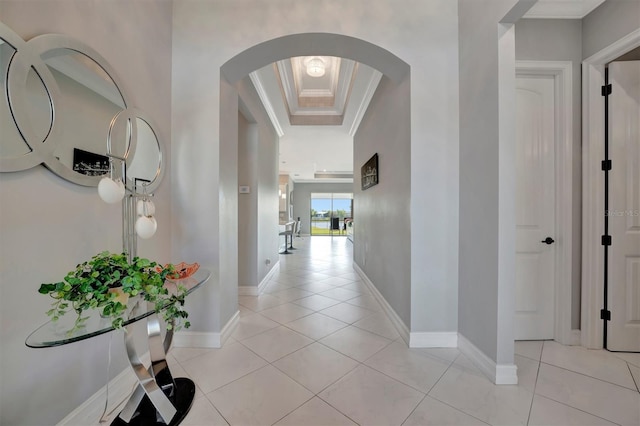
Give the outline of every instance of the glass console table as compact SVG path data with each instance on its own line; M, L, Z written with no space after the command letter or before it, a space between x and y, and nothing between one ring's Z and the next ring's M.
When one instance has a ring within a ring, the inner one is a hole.
M138 380L138 385L129 400L112 425L154 425L158 424L177 425L185 418L191 406L195 393L195 386L192 380L185 378L173 378L166 362L166 354L170 348L173 336L173 330L167 330L162 339L160 321L153 305L137 297L129 300L127 314L124 324L125 331L124 336L126 349L130 364ZM70 333L75 321L75 315L70 313L62 317L57 322L49 321L29 335L24 344L33 348L44 348L63 345L91 338L115 330L111 325L111 319L101 317L98 311L84 313L90 315L83 327ZM135 348L134 339L133 324L145 318L147 324L147 340L151 362L148 368L144 366ZM189 294L198 288L210 278L210 272L205 269L199 269L192 276L178 280L167 280L166 285L170 292L177 290L178 285L186 287Z

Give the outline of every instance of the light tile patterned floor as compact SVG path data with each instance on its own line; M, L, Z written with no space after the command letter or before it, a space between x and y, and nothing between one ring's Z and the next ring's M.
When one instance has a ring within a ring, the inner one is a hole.
M262 296L240 296L240 322L232 337L222 349L175 348L169 358L171 369L192 377L198 388L194 405L183 425L429 425L640 425L640 354L619 354L560 345L554 342L516 342L515 347L520 384L516 386L495 386L457 349L409 349L352 267L352 244L344 238L296 238L293 254L281 256L279 272L270 282Z

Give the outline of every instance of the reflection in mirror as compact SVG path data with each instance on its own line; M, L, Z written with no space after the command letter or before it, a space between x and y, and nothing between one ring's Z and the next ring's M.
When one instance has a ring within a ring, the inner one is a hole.
M28 114L29 124L34 132L37 142L44 142L48 135L53 123L53 110L51 100L42 80L35 70L31 68L28 73L27 78L27 91L28 101L31 106Z
M79 52L67 48L50 50L41 55L57 83L65 106L64 110L57 111L56 120L61 120L56 124L65 129L60 140L56 141L54 155L63 165L77 173L89 176L98 176L108 173L108 159L105 155L107 135L112 118L120 111L127 107L118 88L111 78L100 65L87 56ZM129 134L125 134L121 137L115 138L111 153L123 157L128 149Z
M20 126L29 126L36 139L30 143L40 143L44 142L50 131L53 124L53 111L50 97L41 78L34 69L30 67L26 80L26 102L29 106L25 124L20 122ZM14 121L6 95L0 105L0 123L2 144L0 144L0 157L18 157L33 151L19 131ZM11 45L0 39L0 89L6 94L6 84L10 61L16 51Z
M144 179L150 181L152 186L159 182L154 182L160 175L162 164L162 153L159 141L151 125L144 118L136 117L137 133L137 142L135 146L135 152L130 152L129 155L132 160L128 165L128 169L127 173L130 179L137 178Z
M25 170L42 164L59 176L79 185L97 186L102 177L109 172L108 154L125 159L131 174L126 185L133 190L132 178L136 177L151 181L147 189L151 191L158 186L163 174L163 149L152 122L139 111L131 107L121 83L105 59L97 52L75 39L59 34L47 34L35 37L26 42L0 21L0 145L0 172L12 172Z

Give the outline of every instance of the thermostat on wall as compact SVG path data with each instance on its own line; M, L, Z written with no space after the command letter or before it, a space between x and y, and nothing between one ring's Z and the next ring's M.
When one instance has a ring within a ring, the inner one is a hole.
M250 193L250 186L239 186L239 193L243 193L246 194Z

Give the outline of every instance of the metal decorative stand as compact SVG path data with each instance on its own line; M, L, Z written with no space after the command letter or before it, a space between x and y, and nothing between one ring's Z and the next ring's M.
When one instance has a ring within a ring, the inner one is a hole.
M185 418L191 407L195 394L195 384L188 378L173 378L166 361L166 354L170 348L173 338L173 329L166 331L164 341L162 338L160 322L156 312L146 318L147 326L147 340L151 361L149 368L145 368L135 348L133 323L125 327L124 339L129 361L138 381L137 387L122 411L111 424L115 426L124 425L155 425L160 422L171 426L177 425ZM137 254L137 236L135 228L136 208L138 198L148 196L145 185L151 181L134 177L132 188L127 187L126 159L107 153L110 160L116 159L122 162L122 180L125 185L125 196L122 202L122 231L123 249L130 263ZM143 182L143 194L138 193L138 181ZM110 127L108 147L110 151L111 128Z
M117 426L130 425L142 426L151 425L167 425L174 426L180 424L189 412L195 395L195 384L188 378L173 378L166 361L166 354L170 347L173 337L173 330L168 330L163 339L161 331L161 324L155 304L145 302L139 298L123 323L127 333L124 333L125 345L129 361L138 382L136 388L117 417L110 423ZM70 335L68 330L73 326L74 318L70 317L61 319L63 323L52 321L48 321L29 335L24 343L30 348L43 348L56 347L96 337L114 331L112 322L105 322L97 310L90 313L84 327L76 330ZM136 349L144 351L141 345L135 345L133 324L146 321L147 333L147 343L151 359L149 367L144 366ZM187 295L196 290L210 279L211 275L210 271L200 268L192 275L181 280L179 284L187 290ZM109 421L103 417L100 422ZM108 397L106 404L108 408Z
M168 330L163 341L161 334L161 326L156 312L147 318L147 333L151 364L148 370L143 364L135 348L132 325L126 326L125 343L129 361L138 380L138 385L126 405L111 425L138 425L155 424L159 421L171 426L177 425L185 418L191 407L195 393L195 385L192 380L185 378L173 378L166 361L166 354L170 348L173 337L173 330Z

